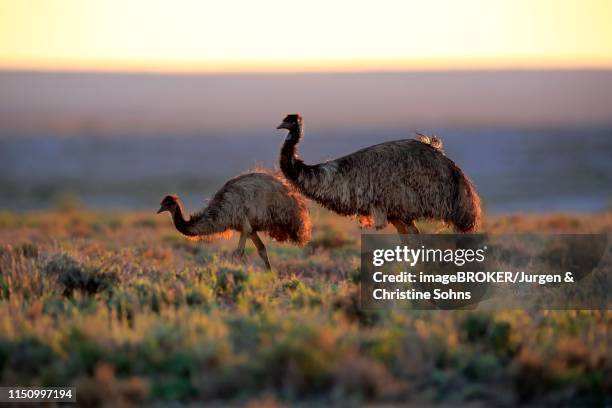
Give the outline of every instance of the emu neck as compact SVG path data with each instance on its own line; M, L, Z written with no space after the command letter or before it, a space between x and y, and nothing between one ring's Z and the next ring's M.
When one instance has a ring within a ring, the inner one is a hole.
M304 169L305 165L303 161L298 158L298 153L297 148L302 136L302 125L297 125L289 130L289 133L281 149L280 162L280 166L283 173L290 181L297 181L300 172Z
M172 215L173 222L177 230L183 234L189 236L195 236L191 228L191 220L187 220L184 218L182 206L180 204Z
M321 168L322 164L308 165L298 158L297 146L302 136L302 130L300 125L295 128L292 128L282 147L280 157L280 167L284 175L290 183L294 185L302 194L326 206L325 200L331 198L325 196L325 191L330 189L322 188L331 182L328 172Z

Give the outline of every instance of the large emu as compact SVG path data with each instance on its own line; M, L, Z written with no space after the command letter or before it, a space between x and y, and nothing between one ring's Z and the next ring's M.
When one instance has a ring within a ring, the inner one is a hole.
M309 240L311 231L309 216L303 198L293 188L280 178L264 172L255 172L239 176L228 181L214 196L204 209L191 215L189 220L184 219L182 206L177 196L169 195L163 199L158 213L166 211L170 212L175 226L179 232L190 237L209 239L230 235L232 230L240 232L240 237L237 249L233 253L234 257L243 258L246 241L249 237L256 247L267 269L271 269L266 249L257 232L267 232L269 236L280 242L289 241L301 246Z
M277 128L289 130L280 154L280 167L286 178L306 196L340 215L360 217L361 224L367 226L373 224L379 230L389 222L393 223L399 234L420 233L414 221L420 218L443 220L451 224L460 232L471 232L478 228L481 215L480 200L472 184L459 167L442 152L440 139L421 136L421 140L407 139L387 142L368 147L341 158L314 165L307 165L297 156L297 146L303 134L302 117L298 114L289 114Z

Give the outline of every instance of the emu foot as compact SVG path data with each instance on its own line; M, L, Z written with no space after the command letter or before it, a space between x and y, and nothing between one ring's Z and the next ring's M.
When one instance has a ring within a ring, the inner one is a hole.
M238 263L242 263L244 262L246 258L244 249L237 249L232 252L230 256L231 260Z
M269 261L267 259L265 260L264 261L265 269L269 271L273 270L272 269Z

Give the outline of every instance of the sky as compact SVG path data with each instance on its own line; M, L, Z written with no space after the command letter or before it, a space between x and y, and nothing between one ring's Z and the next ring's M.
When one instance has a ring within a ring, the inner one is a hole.
M606 0L411 0L343 1L316 0L300 1L280 0L236 1L172 0L0 0L0 69L182 72L324 72L418 70L426 69L581 68L612 68L612 1Z

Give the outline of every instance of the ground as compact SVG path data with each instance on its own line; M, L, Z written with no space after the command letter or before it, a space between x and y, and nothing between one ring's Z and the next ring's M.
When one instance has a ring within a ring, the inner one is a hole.
M521 403L601 405L610 404L612 365L609 348L612 311L514 311L492 312L399 310L366 312L359 309L359 223L317 210L313 211L314 241L305 249L266 242L274 271L266 272L252 245L247 247L247 265L233 263L230 256L237 239L210 243L188 241L175 231L167 215L136 213L98 213L68 209L61 211L28 214L0 213L0 385L76 385L80 404L94 405L106 401L126 406L170 401L281 405L295 402L324 404L345 401L357 404L366 402L459 403L506 405ZM537 232L612 232L612 212L590 215L561 214L498 216L486 218L484 230L494 233ZM441 224L419 223L421 231L438 232Z

